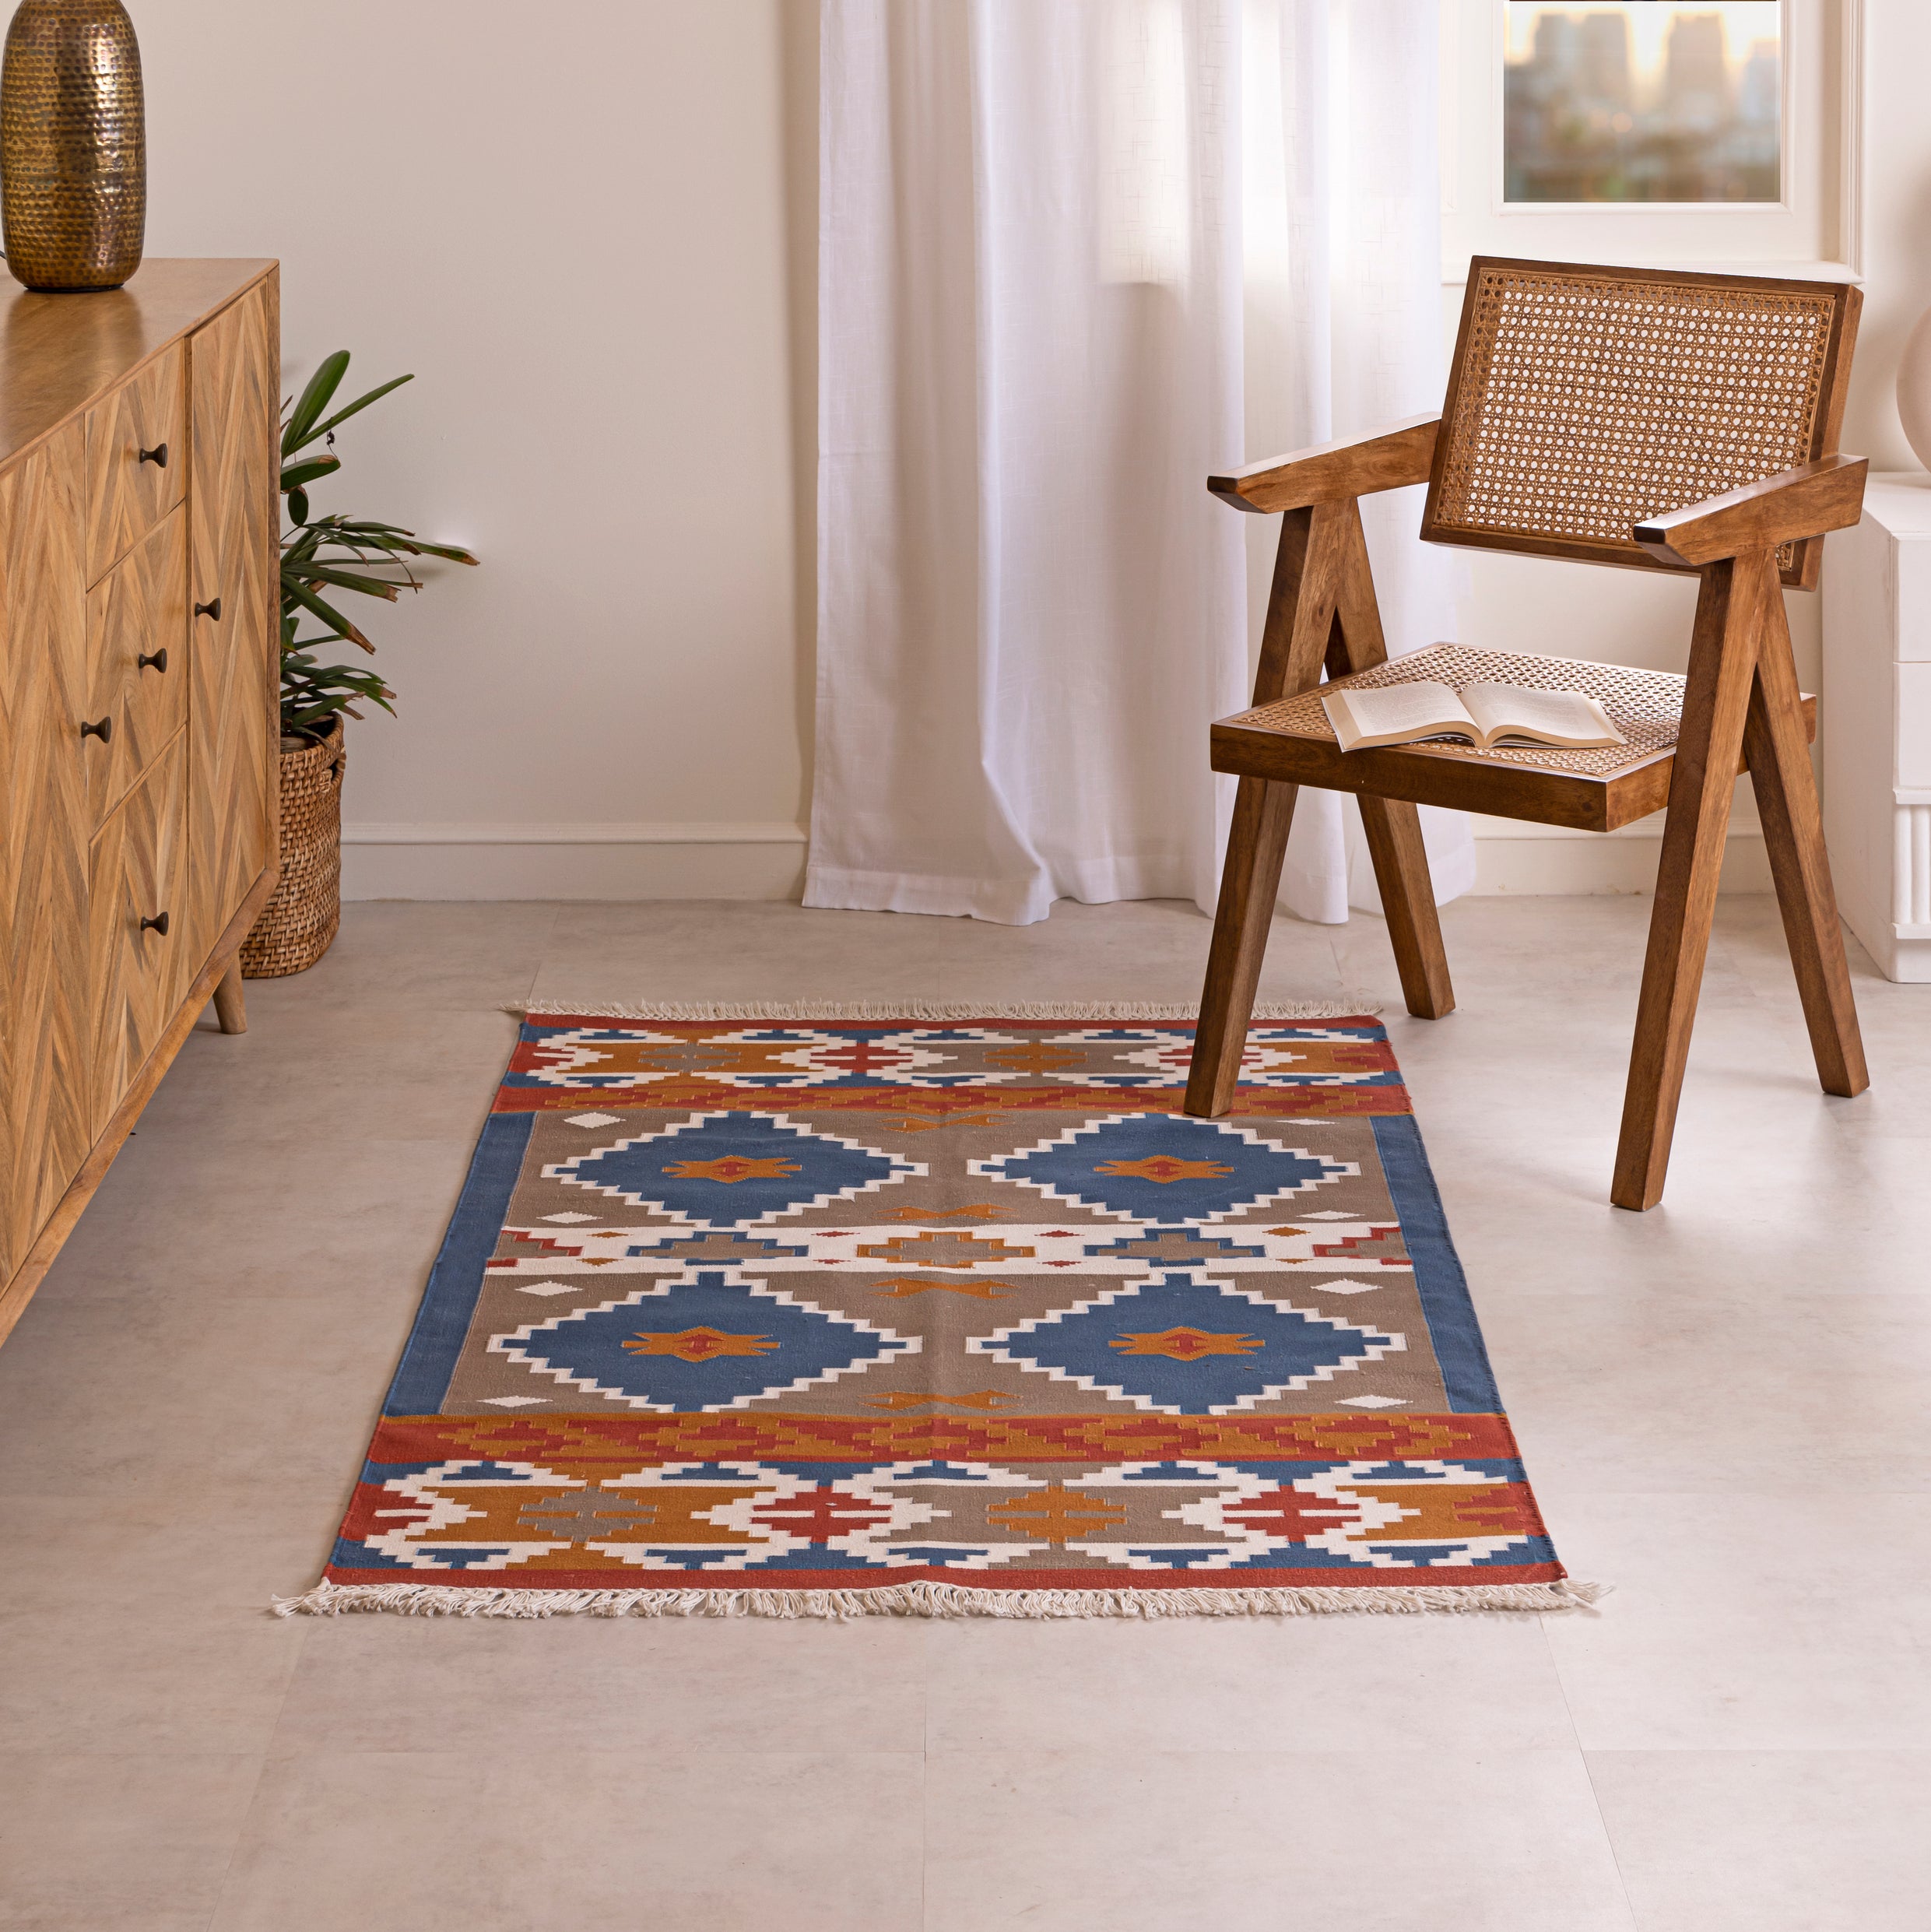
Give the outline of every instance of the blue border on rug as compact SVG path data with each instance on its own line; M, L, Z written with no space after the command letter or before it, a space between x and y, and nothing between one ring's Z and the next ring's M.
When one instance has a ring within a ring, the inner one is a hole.
M1375 1116L1372 1123L1386 1181L1415 1273L1417 1293L1452 1413L1502 1414L1503 1407L1462 1267L1455 1248L1417 1120L1410 1115Z
M529 1114L491 1114L486 1122L463 1189L424 1293L420 1309L382 1410L386 1416L430 1415L440 1412L483 1285L486 1268L500 1236L536 1117Z

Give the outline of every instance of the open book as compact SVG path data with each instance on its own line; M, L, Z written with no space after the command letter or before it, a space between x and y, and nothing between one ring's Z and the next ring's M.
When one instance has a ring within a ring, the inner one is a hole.
M1528 688L1498 683L1472 682L1460 691L1438 681L1417 680L1373 687L1355 687L1323 694L1322 704L1343 751L1445 738L1466 739L1482 750L1512 742L1578 750L1626 743L1597 701L1580 692Z

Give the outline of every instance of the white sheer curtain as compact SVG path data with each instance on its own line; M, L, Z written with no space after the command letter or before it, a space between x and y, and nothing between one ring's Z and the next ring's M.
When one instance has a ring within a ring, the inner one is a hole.
M1440 402L1438 193L1434 162L1437 0L822 0L817 753L806 904L1037 920L1057 898L1213 898L1227 792L1206 770L1206 724L1245 702L1248 659L1245 519L1206 497L1205 475L1252 455L1369 427ZM1448 635L1445 579L1412 541L1418 506L1389 499L1370 522L1392 650ZM1304 917L1345 918L1350 865L1339 801L1303 793L1283 896ZM1453 820L1430 827L1441 897L1466 887L1466 834Z

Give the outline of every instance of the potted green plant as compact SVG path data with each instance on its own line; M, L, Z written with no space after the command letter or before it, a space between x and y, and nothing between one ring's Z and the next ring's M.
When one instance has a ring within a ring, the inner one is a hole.
M473 566L479 560L461 546L425 542L401 525L336 514L312 515L309 489L342 467L334 447L339 427L413 378L402 374L326 415L351 362L349 352L337 351L324 361L292 406L284 405L279 487L289 525L280 542L280 878L240 954L244 976L262 978L302 971L322 957L340 923L340 785L346 759L343 718L361 717L358 703L371 703L393 713L394 694L380 674L365 665L322 662L318 653L344 643L373 654L374 645L338 606L342 592L396 602L402 591L422 588L409 560L427 557Z

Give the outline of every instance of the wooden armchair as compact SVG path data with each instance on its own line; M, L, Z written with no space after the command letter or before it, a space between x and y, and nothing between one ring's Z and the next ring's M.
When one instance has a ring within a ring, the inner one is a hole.
M1606 832L1666 805L1667 814L1611 1196L1623 1208L1647 1210L1662 1194L1736 773L1750 771L1820 1078L1827 1093L1853 1097L1869 1085L1808 757L1815 707L1799 692L1780 587L1815 588L1824 533L1858 522L1867 464L1835 453L1862 297L1846 285L1476 258L1442 414L1210 479L1213 494L1248 511L1285 514L1252 710L1213 726L1212 767L1240 775L1185 1106L1194 1115L1224 1114L1232 1102L1298 786L1308 784L1357 793L1409 1011L1439 1018L1455 1005L1416 809L1422 803ZM1687 678L1571 660L1441 646L1388 661L1357 503L1363 494L1427 482L1424 539L1700 576ZM1318 701L1322 675L1342 685L1483 679L1585 690L1599 699L1630 742L1609 750L1476 750L1444 744L1340 753Z

